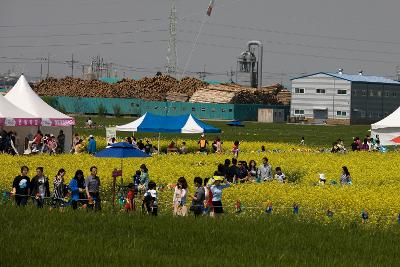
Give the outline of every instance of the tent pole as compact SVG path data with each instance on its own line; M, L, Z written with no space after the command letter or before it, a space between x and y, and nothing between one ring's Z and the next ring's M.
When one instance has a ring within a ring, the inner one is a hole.
M158 142L158 152L160 155L160 133L159 131Z
M123 158L121 158L121 186L123 186Z

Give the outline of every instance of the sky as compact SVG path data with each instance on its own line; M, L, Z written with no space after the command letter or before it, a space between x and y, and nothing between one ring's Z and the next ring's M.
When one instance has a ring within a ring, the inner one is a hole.
M303 74L324 71L333 72L342 67L345 73L357 73L361 68L366 75L377 75L395 78L396 65L400 65L400 37L398 33L400 1L396 0L296 0L267 1L263 0L216 0L211 17L205 15L210 0L176 0L177 14L177 45L179 77L186 65L186 73L197 77L205 70L207 80L227 81L236 76L230 72L236 70L238 56L247 49L246 45L249 40L261 40L264 46L263 71L263 85L281 82L288 84L290 79ZM43 75L47 74L46 58L50 56L50 75L57 77L71 75L71 66L67 62L74 53L75 67L75 76L82 76L82 65L90 63L93 57L100 56L105 62L112 63L119 76L134 77L152 76L158 71L165 71L169 34L168 29L171 0L0 0L0 74L11 70L23 72L30 77L40 77L41 61Z

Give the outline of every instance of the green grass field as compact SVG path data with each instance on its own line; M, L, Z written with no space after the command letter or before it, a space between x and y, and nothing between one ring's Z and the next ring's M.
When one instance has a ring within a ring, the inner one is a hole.
M303 266L397 266L400 260L399 247L399 230L396 226L387 230L367 229L362 225L353 225L342 227L333 223L326 225L309 222L301 222L292 217L262 216L256 219L230 216L217 219L205 218L175 218L169 215L162 215L156 218L135 214L105 212L95 213L68 210L64 213L54 210L50 213L47 209L37 210L32 207L23 208L7 207L2 206L0 210L0 262L2 266L127 266L263 266L271 265L276 266L298 265Z
M355 126L336 126L314 125L286 124L272 124L252 122L245 122L245 127L231 127L226 125L227 122L217 121L206 121L210 124L220 128L224 132L220 135L223 140L228 141L242 140L251 141L279 142L286 143L298 144L304 135L306 144L310 146L326 147L330 147L334 141L340 138L344 140L346 145L350 145L353 137L358 136L362 138L368 133L369 125ZM76 117L77 125L75 131L81 134L87 135L91 134L99 136L105 136L105 131L104 126L113 125L119 125L128 123L134 120L134 118L120 118L98 117L92 117L92 120L98 125L98 129L88 129L84 127L87 117L80 117ZM164 139L199 139L198 135L182 135L161 134ZM142 137L158 137L158 133L150 134L146 134L140 133L135 136ZM122 136L127 136L127 133L118 133ZM210 134L208 138L211 139L216 136Z

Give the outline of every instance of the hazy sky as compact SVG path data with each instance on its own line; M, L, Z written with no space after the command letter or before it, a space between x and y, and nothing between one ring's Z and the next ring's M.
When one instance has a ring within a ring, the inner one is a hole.
M341 67L348 73L355 73L362 68L365 73L393 77L396 65L400 65L400 47L399 20L400 1L396 0L296 0L267 1L263 0L217 0L212 16L204 18L210 0L177 0L178 22L177 44L179 68L184 68L202 20L206 21L187 69L192 72L206 71L215 74L206 78L227 81L227 72L236 69L236 58L246 47L247 41L254 39L264 41L264 84L285 81L303 72L334 71ZM51 64L50 73L55 76L70 75L70 66L62 63L74 56L81 64L90 62L92 56L100 55L108 62L114 63L120 75L140 77L165 69L168 44L168 19L171 1L165 0L0 0L0 73L12 68L22 70L29 76L39 76L40 66L38 58L45 57L50 53L51 60L59 62ZM76 75L81 75L81 67L77 66ZM43 72L47 73L47 65L43 64Z

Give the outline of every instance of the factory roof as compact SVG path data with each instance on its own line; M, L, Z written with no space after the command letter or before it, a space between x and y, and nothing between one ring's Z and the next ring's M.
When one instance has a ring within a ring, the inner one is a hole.
M303 78L316 75L319 74L323 74L340 79L346 80L352 82L374 83L387 84L396 84L400 85L400 82L385 77L377 76L373 76L358 74L347 74L341 73L321 72L317 72L319 73L315 73L294 78L290 79L293 80Z

